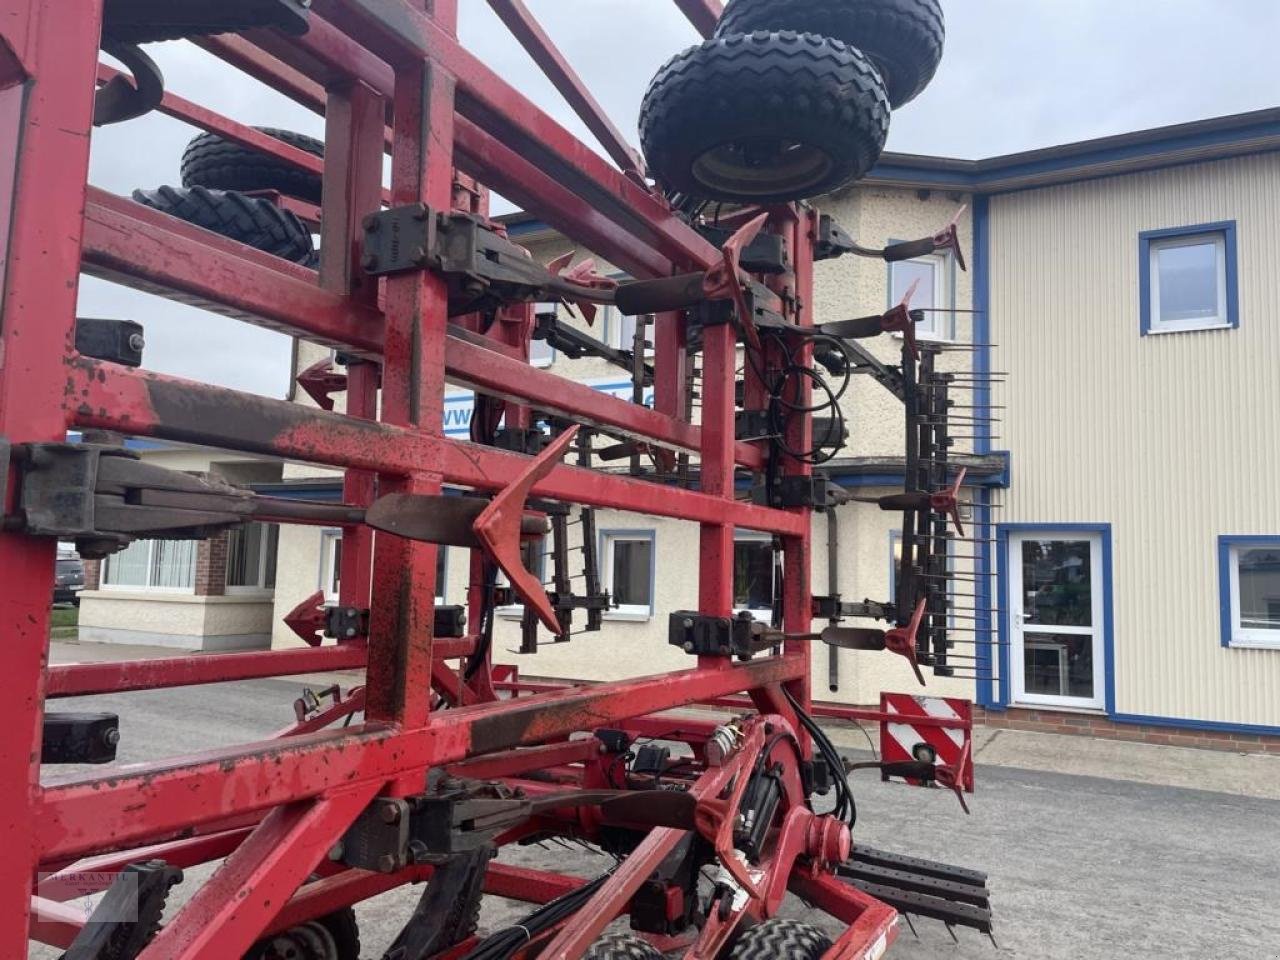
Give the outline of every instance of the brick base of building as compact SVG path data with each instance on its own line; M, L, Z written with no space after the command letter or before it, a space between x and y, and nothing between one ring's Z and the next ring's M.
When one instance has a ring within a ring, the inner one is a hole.
M1118 723L1104 716L1021 708L1013 708L1003 711L990 711L974 705L974 722L994 729L1009 729L1092 737L1164 745L1246 753L1260 753L1280 755L1280 736L1273 736L1210 730L1198 730L1137 723Z

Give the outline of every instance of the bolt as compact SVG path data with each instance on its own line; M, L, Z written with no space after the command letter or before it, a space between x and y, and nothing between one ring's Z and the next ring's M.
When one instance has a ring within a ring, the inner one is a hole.
M381 220L376 214L369 214L364 217L362 223L363 228L366 233L376 233L380 228Z
M114 726L103 731L102 738L105 744L114 748L119 743L120 737L119 729Z
M683 643L683 650L687 653L693 653L695 648L693 643L690 641Z
M683 627L688 628L692 628L694 621L690 618L684 618L682 622Z
M384 854L378 861L378 868L380 872L387 873L394 873L399 867L399 859L396 855L390 854Z
M356 636L358 631L353 627L348 627L346 630L344 635L348 638L352 638Z
M330 848L328 855L328 860L336 862L341 861L345 851L345 846L340 840Z
M412 256L413 262L418 265L426 265L428 262L428 257L426 248L422 246L419 246L414 249Z
M427 220L430 212L429 208L424 205L418 204L413 213L413 219L420 222L423 222Z
M137 353L141 353L145 345L144 337L140 334L134 333L128 337L128 345L130 349Z
M368 253L362 259L362 265L365 270L368 271L375 269L378 265L379 259L376 254Z
M398 803L394 801L390 800L381 804L379 814L383 823L390 825L398 824L401 818L401 811Z

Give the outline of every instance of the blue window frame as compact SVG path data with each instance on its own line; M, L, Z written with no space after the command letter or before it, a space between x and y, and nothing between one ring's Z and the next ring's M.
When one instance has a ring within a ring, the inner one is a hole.
M1142 336L1147 335L1235 328L1239 325L1237 231L1235 220L1142 232L1139 237L1140 315Z
M1221 642L1224 647L1280 649L1280 535L1259 536L1220 536L1218 540L1219 592L1221 631Z

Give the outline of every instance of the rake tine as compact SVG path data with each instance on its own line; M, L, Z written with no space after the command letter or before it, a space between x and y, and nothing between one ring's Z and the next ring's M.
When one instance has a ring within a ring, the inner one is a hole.
M903 913L902 916L906 921L911 931L918 941L920 938L918 932L915 927L910 914Z
M1000 949L998 943L997 943L992 930L990 928L987 932L989 938L993 946L997 951Z
M959 941L957 937L952 924L948 923L944 923L944 925L948 931L952 938L954 942L958 945Z

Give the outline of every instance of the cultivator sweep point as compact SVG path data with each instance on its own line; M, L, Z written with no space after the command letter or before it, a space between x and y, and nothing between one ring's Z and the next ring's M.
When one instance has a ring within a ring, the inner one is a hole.
M938 676L955 676L951 546L963 536L965 466L954 463L954 411L985 408L987 378L952 372L939 345L917 337L912 292L885 314L815 326L813 263L846 254L894 262L942 251L964 267L958 220L921 241L865 248L806 201L865 175L882 150L890 111L923 89L941 56L942 18L936 0L865 0L859 4L734 0L723 23L719 0L675 0L708 40L663 68L645 99L642 157L628 145L520 0L490 3L619 166L609 165L457 42L458 0L91 0L66 18L53 0L6 0L0 22L0 570L5 571L3 671L16 695L4 701L0 770L0 957L24 956L30 938L66 949L65 960L358 960L354 904L412 882L427 888L383 960L545 958L876 959L896 940L900 914L992 932L985 875L861 846L847 765L814 715L904 725L903 712L814 707L809 686L812 645L891 652ZM74 539L86 556L110 557L137 540L218 537L251 521L342 529L337 602L317 591L283 619L304 647L123 663L47 664L54 542ZM591 685L528 683L493 663L495 610L523 606L522 653L536 653L541 628L568 642L577 612L598 632L614 599L600 584L596 510L647 513L700 527L697 607L671 614L669 641L692 658L681 671ZM874 501L904 517L895 596L856 604L810 593L812 516L856 499L821 472L848 437L840 399L854 374L870 375L906 408L905 491ZM305 692L277 736L90 775L42 778L41 763L111 762L123 727L114 714L46 713L46 700L363 667L364 685ZM145 371L137 325L76 318L76 277L83 271L334 349L296 377L315 408ZM184 38L326 117L325 141L243 125L171 94L139 44ZM183 160L182 184L118 197L87 185L90 131L157 110L202 128ZM175 441L343 470L341 502L280 499L145 463L121 441L126 435ZM883 776L964 792L974 789L969 713L910 715L930 750L876 762ZM770 623L734 613L732 536L739 527L772 537L779 592ZM608 851L617 865L594 880L513 866L495 856L504 845L560 838ZM487 213L491 187L595 254L540 264ZM530 364L531 339L626 369L634 389L629 402ZM551 302L638 316L631 344L608 345L533 304ZM445 544L471 551L467 607L435 604L436 550ZM484 936L476 924L485 894L539 904L521 923ZM445 383L474 391L469 440L444 434ZM836 935L775 916L789 893L823 910L844 928ZM166 898L189 867L222 863L161 925ZM861 340L900 334L900 362L878 358ZM550 539L555 572L544 586L528 555ZM732 719L668 715L695 704L732 709ZM569 526L582 525L581 573L570 573ZM99 63L100 49L118 55L133 79ZM106 892L92 915L69 901ZM840 626L845 618L881 620L886 629ZM606 932L623 915L633 933Z

